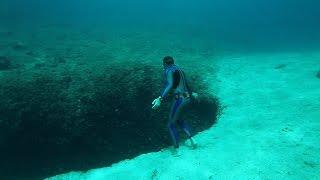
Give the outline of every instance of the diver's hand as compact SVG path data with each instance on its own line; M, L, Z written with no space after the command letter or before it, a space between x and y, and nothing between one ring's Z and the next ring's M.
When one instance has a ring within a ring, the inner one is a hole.
M199 102L199 97L198 93L192 92L191 96L192 96L193 99L197 102Z
M192 97L197 100L198 100L199 96L198 93L192 92Z
M160 107L161 103L161 98L159 95L159 97L155 99L152 103L153 107L152 105L152 109L158 109Z

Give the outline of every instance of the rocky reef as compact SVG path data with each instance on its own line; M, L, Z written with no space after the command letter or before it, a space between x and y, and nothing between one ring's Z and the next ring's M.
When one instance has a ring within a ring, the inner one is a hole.
M104 67L102 72L92 74L88 73L81 77L75 73L66 73L59 76L50 71L39 71L27 76L23 74L12 74L1 78L0 95L0 139L1 157L0 169L2 169L1 177L21 179L26 177L36 179L73 170L84 170L106 166L124 159L131 158L142 153L157 151L171 145L166 125L170 101L164 103L160 110L156 111L151 109L151 101L158 96L161 88L161 74L158 67L146 64L130 63L132 64L112 64ZM185 114L184 118L188 120L194 128L195 133L201 131L213 125L219 112L218 100L206 92L207 86L202 80L200 75L190 72L190 83L193 89L201 95L199 102L195 102ZM6 62L5 57L1 61Z
M0 56L0 71L3 70L7 70L11 68L12 64L11 59L8 57L4 56Z

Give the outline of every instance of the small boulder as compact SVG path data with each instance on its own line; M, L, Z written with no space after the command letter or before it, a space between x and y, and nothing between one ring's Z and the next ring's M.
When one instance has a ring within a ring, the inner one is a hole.
M288 65L284 64L280 64L275 67L273 68L278 69L282 69L286 67Z
M320 70L319 70L316 75L316 77L320 79Z
M33 51L29 51L25 53L27 54L25 55L31 56L35 56L34 52Z
M21 42L15 42L17 43L13 44L12 48L17 51L20 51L28 49L27 48L26 44L25 44Z
M51 63L51 67L56 67L60 65L61 64L62 64L66 63L66 59L62 57L56 56L58 57L55 57L51 60L50 65Z
M5 56L0 56L0 70L6 70L11 68L11 59Z
M35 69L40 69L45 67L46 66L45 63L38 63L34 64L34 66Z

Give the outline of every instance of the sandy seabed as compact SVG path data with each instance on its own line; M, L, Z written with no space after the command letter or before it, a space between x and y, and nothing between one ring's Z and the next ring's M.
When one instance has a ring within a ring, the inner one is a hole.
M207 83L212 83L212 93L219 98L224 108L223 113L219 118L217 124L211 128L195 136L199 146L194 150L185 145L180 148L181 157L173 157L169 148L159 152L144 154L130 160L125 160L108 167L90 170L86 172L73 172L49 178L51 180L60 180L75 179L79 180L134 179L157 179L161 180L176 179L260 179L320 179L320 79L315 76L320 67L320 52L305 52L303 53L288 53L233 55L224 56L214 60L218 70L216 82L210 82L210 76Z

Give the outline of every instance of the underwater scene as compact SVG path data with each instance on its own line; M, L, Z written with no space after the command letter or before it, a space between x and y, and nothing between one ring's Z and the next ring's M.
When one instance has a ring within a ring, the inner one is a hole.
M308 180L320 180L320 2L313 0L151 0L0 0L0 180L187 180L247 180L252 179L275 180L281 179Z

